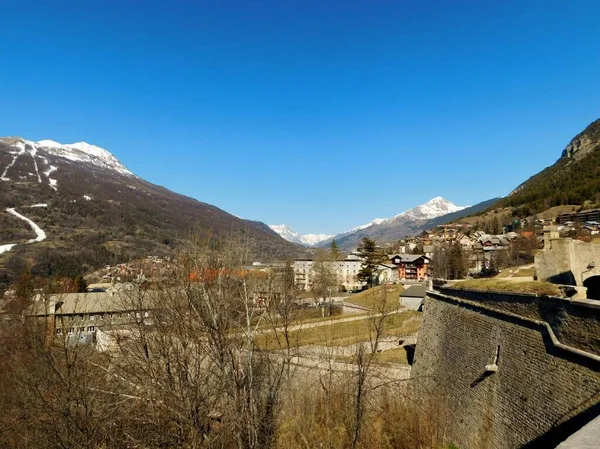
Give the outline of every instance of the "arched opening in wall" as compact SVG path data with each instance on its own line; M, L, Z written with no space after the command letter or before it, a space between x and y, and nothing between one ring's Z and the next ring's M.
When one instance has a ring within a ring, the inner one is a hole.
M584 285L587 289L587 299L595 299L600 300L600 275L590 277L584 281Z

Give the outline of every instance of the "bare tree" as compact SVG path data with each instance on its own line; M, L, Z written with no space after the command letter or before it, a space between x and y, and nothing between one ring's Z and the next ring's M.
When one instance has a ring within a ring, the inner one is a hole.
M315 257L312 269L312 283L313 285L311 290L314 296L316 302L328 305L329 315L331 310L331 297L333 291L337 292L339 283L340 283L333 265L335 262L331 260L330 252L319 248Z

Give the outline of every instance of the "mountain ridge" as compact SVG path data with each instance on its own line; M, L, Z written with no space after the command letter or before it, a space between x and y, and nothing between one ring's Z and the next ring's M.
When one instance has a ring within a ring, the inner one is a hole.
M402 226L409 222L430 220L450 213L457 212L464 209L469 206L458 206L440 196L438 196L426 202L388 218L377 218L372 220L368 223L337 234L332 236L328 236L324 234L308 234L304 236L297 233L288 225L269 225L272 229L279 233L282 237L294 242L303 244L310 247L320 247L329 245L333 239L345 249L350 236L357 234L362 236L367 235L375 229L379 229L387 226L392 227ZM351 239L355 243L356 239Z
M148 255L171 255L184 248L193 234L210 235L227 238L233 236L248 245L251 257L257 260L280 260L305 254L302 248L284 240L263 223L238 218L217 207L177 193L149 182L133 174L107 150L82 142L66 145L47 140L37 142L15 137L0 139L0 247L11 247L0 255L0 271L15 258L32 265L37 273L46 275L61 274L75 274L85 268L126 261ZM48 236L42 241L30 242L35 233L27 222L10 213L7 209L14 209L37 225ZM31 208L34 204L45 204L45 207Z
M515 216L524 217L550 208L555 206L571 204L600 203L600 119L596 119L569 141L556 162L530 177L518 186L506 197L499 201L498 206L503 207L513 207Z

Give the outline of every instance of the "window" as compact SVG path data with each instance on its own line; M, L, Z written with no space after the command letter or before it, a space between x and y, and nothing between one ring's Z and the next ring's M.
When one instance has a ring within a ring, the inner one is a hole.
M56 335L62 335L62 328L57 328L55 331Z
M79 327L78 328L78 332L80 332L80 333L85 331L85 327L83 326Z
M75 328L71 327L69 328L68 329L68 334L73 334L74 330L74 329Z
M89 331L87 332L91 332L95 331L95 326L88 326L87 330Z

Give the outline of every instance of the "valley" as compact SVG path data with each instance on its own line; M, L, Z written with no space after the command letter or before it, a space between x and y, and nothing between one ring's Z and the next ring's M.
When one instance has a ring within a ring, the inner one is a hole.
M0 449L584 449L600 449L600 134L599 101L600 2L589 0L528 2L372 1L82 1L78 2L10 1L2 3L0 102Z

